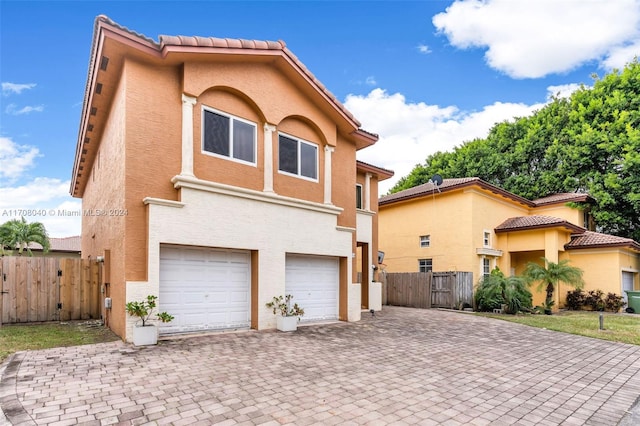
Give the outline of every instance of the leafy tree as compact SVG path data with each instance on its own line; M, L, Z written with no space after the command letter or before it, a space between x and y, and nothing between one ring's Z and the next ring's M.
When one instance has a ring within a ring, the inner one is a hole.
M545 304L545 308L550 309L554 303L554 299L553 295L558 283L562 282L575 288L582 288L583 284L582 276L583 271L576 267L570 266L568 260L562 260L557 263L551 262L544 258L541 259L545 262L545 267L535 262L529 262L526 267L524 273L525 280L530 283L539 282L538 290L545 288L546 293Z
M590 88L583 86L568 98L554 98L545 106L531 116L498 123L490 131L486 138L469 141L449 152L438 152L429 156L424 163L417 166L391 189L392 193L425 183L436 173L446 178L477 177L528 199L534 199L561 192L587 192L595 199L591 211L600 231L640 241L640 64L636 58L621 71L614 71L601 78L594 75L594 85Z
M475 293L476 306L479 311L489 311L500 308L502 304L507 304L507 312L514 314L524 310L529 310L532 306L532 295L528 288L524 278L513 276L507 277L496 267L488 276L482 279Z
M25 248L29 256L33 255L28 245L33 242L40 244L43 248L43 252L48 252L50 245L48 235L44 225L39 222L28 223L23 216L20 220L16 219L6 222L0 226L0 246L14 250L18 250L18 254L21 254ZM4 254L4 248L1 250Z

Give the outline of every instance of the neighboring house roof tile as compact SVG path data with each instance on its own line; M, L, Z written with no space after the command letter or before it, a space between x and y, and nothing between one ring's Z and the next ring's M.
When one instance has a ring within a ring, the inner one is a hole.
M537 215L531 216L522 216L509 218L495 228L495 233L505 232L554 227L564 227L578 233L585 232L584 228L582 228L563 219L551 216Z
M532 202L522 197L516 195L482 180L477 177L467 177L463 178L456 178L444 179L441 185L437 186L433 183L429 182L409 189L381 197L379 201L379 205L383 205L433 194L435 192L443 192L469 186L476 185L484 189L503 196L530 207L535 206Z
M56 251L81 252L81 236L70 236L72 237L56 238L49 238L50 246L49 251ZM37 243L30 243L29 246L30 249L42 250L42 246Z
M572 235L570 242L565 245L565 249L582 249L608 247L628 247L640 251L640 244L632 239L605 234L590 231L586 231L582 233Z
M584 193L558 193L549 196L533 200L533 203L537 206L547 205L552 204L574 202L586 202L592 199L588 194Z

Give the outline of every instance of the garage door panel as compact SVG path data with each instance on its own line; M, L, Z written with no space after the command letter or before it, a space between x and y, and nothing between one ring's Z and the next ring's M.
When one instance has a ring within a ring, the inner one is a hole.
M177 247L161 247L160 282L160 308L176 318L170 323L162 325L161 332L166 333L229 328L250 327L250 254L243 252L213 249Z
M286 264L285 292L293 295L293 302L299 304L305 311L305 315L300 319L304 321L333 320L338 318L339 270L339 264L337 258L311 256L287 255Z

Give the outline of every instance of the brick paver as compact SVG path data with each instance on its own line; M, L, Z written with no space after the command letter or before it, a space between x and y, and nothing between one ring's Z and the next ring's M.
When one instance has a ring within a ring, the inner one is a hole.
M374 317L364 312L362 322L303 326L294 333L263 331L213 334L161 341L158 346L139 348L120 342L17 353L4 364L0 389L0 405L11 424L31 425L106 424L133 425L250 424L279 425L345 424L498 425L600 425L631 424L629 414L640 394L640 347L553 332L455 312L386 307Z

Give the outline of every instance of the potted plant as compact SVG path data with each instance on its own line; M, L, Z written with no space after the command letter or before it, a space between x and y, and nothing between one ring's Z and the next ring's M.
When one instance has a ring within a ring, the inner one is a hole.
M126 305L126 311L130 316L137 317L141 320L141 324L137 323L134 327L133 332L133 342L135 346L149 345L153 345L157 344L158 336L158 330L155 324L150 323L151 316L157 305L157 296L152 295L148 295L146 299L142 301L128 302ZM156 319L164 323L172 321L175 318L166 312L162 312L155 315Z
M281 331L293 331L297 330L297 322L299 321L300 317L304 315L304 309L299 306L296 302L291 307L291 300L293 297L290 293L284 296L280 295L280 296L273 297L272 301L266 304L267 308L272 309L273 314L277 315L277 329Z

